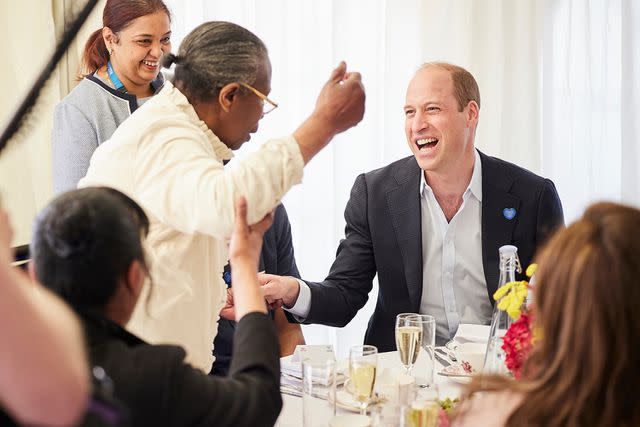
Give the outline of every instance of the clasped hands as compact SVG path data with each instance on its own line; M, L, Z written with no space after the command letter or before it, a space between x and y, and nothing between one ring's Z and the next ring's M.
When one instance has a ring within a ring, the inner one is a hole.
M299 293L299 284L296 278L289 276L281 276L263 273L258 273L258 280L261 287L260 289L270 310L274 310L281 307L290 308L294 305L297 300ZM226 301L219 315L228 320L235 320L235 310L233 298L233 288L228 288Z

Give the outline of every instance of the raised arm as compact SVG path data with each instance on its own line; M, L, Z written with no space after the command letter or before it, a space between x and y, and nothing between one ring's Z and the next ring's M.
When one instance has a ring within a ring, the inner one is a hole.
M219 238L229 237L233 228L233 206L238 197L245 197L249 202L247 218L250 225L258 222L277 205L288 190L301 180L303 166L337 134L357 124L364 114L364 91L358 73L346 73L346 65L342 63L333 72L318 96L315 109L308 119L289 137L268 142L255 152L231 162L227 167L211 160L210 150L200 142L180 137L175 130L181 123L162 123L162 128L153 129L155 137L140 143L137 187L144 190L137 192L142 204L155 215L165 215L159 219L184 232L200 232ZM157 137L164 132L167 137Z
M69 309L58 299L42 288L35 289L24 274L10 267L12 258L9 246L11 231L6 213L0 207L0 347L3 353L0 362L0 406L21 424L51 426L75 425L84 411L88 402L89 385L88 370L80 327Z
M263 234L273 220L270 215L255 225L249 226L246 221L247 203L243 198L236 205L236 222L230 245L230 259L232 270L237 327L234 339L234 356L228 378L207 376L186 365L176 374L176 387L172 387L176 400L172 408L175 415L174 425L187 425L196 418L200 425L234 426L273 426L282 406L279 384L280 373L278 343L274 326L267 314L267 309L258 284L257 271ZM192 396L203 396L195 401Z

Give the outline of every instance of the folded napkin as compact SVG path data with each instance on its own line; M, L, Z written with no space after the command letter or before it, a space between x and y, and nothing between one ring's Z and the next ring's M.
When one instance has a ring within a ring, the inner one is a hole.
M460 324L454 338L458 343L472 342L485 343L488 341L490 329L490 325L466 324Z

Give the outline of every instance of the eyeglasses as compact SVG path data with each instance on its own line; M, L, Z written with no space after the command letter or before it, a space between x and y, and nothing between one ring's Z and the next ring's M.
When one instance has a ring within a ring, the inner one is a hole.
M267 114L274 110L274 109L278 107L278 104L271 100L265 95L250 85L245 83L239 82L239 84L248 89L261 99L263 106L263 114Z

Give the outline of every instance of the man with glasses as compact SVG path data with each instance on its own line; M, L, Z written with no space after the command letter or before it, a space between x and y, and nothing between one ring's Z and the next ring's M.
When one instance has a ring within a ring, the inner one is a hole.
M344 62L334 70L318 97L315 110L291 136L268 141L257 151L224 165L258 128L258 123L275 104L266 97L270 91L271 67L264 43L248 30L229 22L207 22L193 30L183 41L177 54L165 55L165 67L176 63L173 80L121 125L109 140L100 145L93 155L87 175L79 185L107 185L120 190L138 202L149 216L151 224L147 244L150 250L152 285L149 294L136 309L127 328L150 343L174 343L186 348L188 362L207 373L212 369L212 343L216 334L218 317L227 297L227 288L222 277L228 258L226 239L233 229L234 201L241 195L247 199L249 224L255 224L274 209L291 186L301 181L303 166L328 143L334 135L358 124L364 113L364 91L358 73L347 73Z

